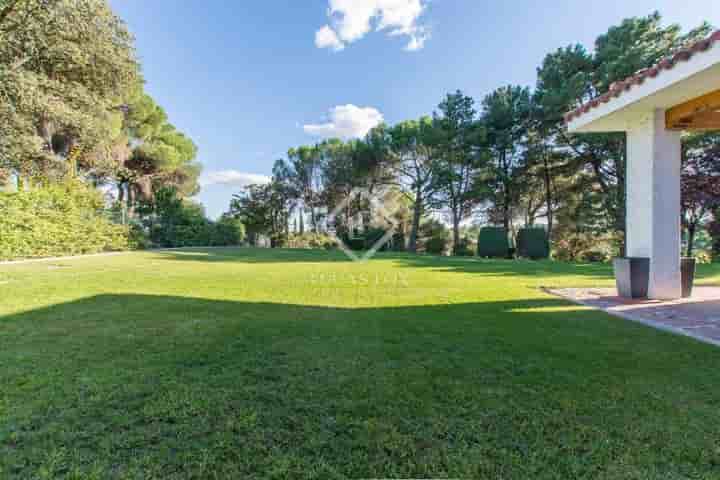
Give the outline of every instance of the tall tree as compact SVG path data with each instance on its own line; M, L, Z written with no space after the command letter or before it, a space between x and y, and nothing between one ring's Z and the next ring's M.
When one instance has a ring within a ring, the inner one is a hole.
M132 39L122 21L114 15L106 0L20 0L5 2L0 8L0 167L26 178L58 178L71 170L67 161L71 152L81 151L75 158L80 168L86 171L92 170L100 162L110 162L112 141L117 137L122 121L121 106L140 76Z
M711 29L707 23L682 36L678 25L662 26L660 14L655 13L648 16L626 19L619 25L612 27L597 39L594 52L588 53L581 45L572 45L548 55L539 69L536 96L538 106L543 115L541 126L553 148L570 151L573 155L569 162L574 163L579 179L584 179L584 172L593 175L593 183L600 189L607 228L620 232L625 232L625 181L626 143L624 134L586 134L569 136L562 117L564 113L607 91L612 83L623 79L641 69L650 67L675 50L708 34Z
M490 179L493 184L493 191L494 203L500 214L503 226L507 232L511 230L513 217L513 207L519 200L520 175L523 171L523 162L527 137L530 125L531 102L529 88L517 86L508 86L497 89L483 99L483 110L481 120L487 132L487 141L493 161L490 171Z
M301 147L290 149L287 155L294 174L294 179L301 203L300 206L301 214L310 213L310 225L314 233L317 233L319 229L319 221L317 213L320 195L322 189L321 178L322 167L320 151L318 147L314 146L301 146Z
M428 209L437 189L437 167L436 163L438 154L437 142L438 138L432 118L424 117L416 121L407 121L399 123L390 129L392 157L391 170L401 187L407 194L411 202L412 216L409 239L407 248L409 252L416 253L418 245L418 237L421 220Z
M453 252L458 253L461 247L460 224L472 214L474 208L483 200L480 191L481 185L478 181L478 174L486 159L483 147L485 132L478 122L474 99L458 91L456 93L448 94L439 106L439 112L434 113L434 121L437 132L437 144L439 149L438 162L438 193L448 212L453 226Z
M199 164L195 162L197 148L191 139L175 129L168 121L165 111L146 94L140 93L126 107L125 136L120 138L119 143L125 142L127 148L125 157L119 156L116 174L120 200L126 199L131 212L137 200L152 201L155 191L162 187L172 186L181 198L197 193L199 187L197 182L201 169Z

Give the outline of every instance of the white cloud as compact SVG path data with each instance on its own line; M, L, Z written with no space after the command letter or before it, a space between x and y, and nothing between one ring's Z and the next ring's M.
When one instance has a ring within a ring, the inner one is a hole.
M220 185L238 187L244 187L253 184L265 184L271 181L270 177L263 175L247 173L234 170L224 170L222 171L210 172L202 175L200 182L201 186L206 187L214 185Z
M387 31L390 36L405 36L409 38L405 50L414 51L422 49L429 36L429 30L418 22L425 9L428 0L329 0L328 16L330 17L330 24L324 26L316 32L315 44L319 48L331 48L336 51L342 50L346 45L362 38L374 28L377 31Z
M329 113L330 122L321 124L311 124L303 126L304 131L308 134L324 138L339 138L343 139L358 138L364 137L371 129L383 122L383 116L377 109L370 107L361 108L351 104L333 107Z
M343 43L339 38L333 29L326 25L316 32L315 43L318 48L331 48L336 51L343 50L345 47Z

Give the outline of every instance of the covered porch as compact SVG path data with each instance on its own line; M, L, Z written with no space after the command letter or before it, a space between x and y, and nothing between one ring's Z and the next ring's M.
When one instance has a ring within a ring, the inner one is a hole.
M720 30L710 37L625 80L613 84L608 93L568 113L565 118L570 133L627 132L627 200L626 248L628 257L649 260L647 297L651 299L673 300L682 297L681 254L681 132L691 130L720 130Z

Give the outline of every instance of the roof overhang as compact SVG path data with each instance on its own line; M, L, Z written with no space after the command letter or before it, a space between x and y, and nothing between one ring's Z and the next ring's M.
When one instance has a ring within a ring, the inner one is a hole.
M680 106L676 112L679 116L683 107L686 113L696 107L698 118L703 119L705 125L713 124L717 116L715 107L707 111L701 108L704 104L697 104L700 98L715 98L716 93L720 88L720 41L715 41L716 33L705 50L700 54L683 56L678 53L667 65L662 63L612 87L609 93L569 114L567 118L568 130L575 133L608 132L617 132L628 131L633 124L645 117L649 113L659 109L668 110ZM670 128L681 128L689 125L687 120L682 120L676 115L676 122ZM708 123L708 117L713 121Z

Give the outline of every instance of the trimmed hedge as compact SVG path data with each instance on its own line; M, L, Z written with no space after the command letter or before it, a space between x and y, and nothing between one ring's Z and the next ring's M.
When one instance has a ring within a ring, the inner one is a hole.
M501 227L485 227L480 230L478 238L478 256L489 258L509 258L511 251L511 244L507 230Z
M546 232L543 228L524 228L518 231L517 240L517 252L520 257L529 258L534 260L550 258L550 248Z
M128 227L114 224L103 215L104 202L100 193L95 189L78 182L68 182L27 191L11 192L0 192L0 259L4 260L75 255L127 250L131 248L130 231Z

